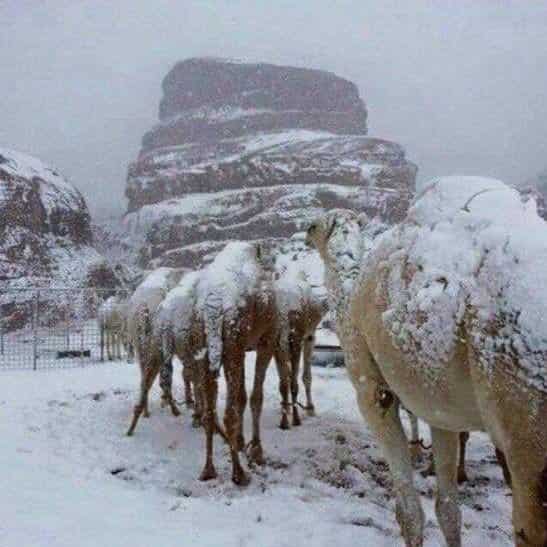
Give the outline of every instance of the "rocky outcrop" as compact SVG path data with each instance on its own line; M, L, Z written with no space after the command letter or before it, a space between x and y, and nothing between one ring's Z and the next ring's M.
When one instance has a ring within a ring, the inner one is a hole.
M528 181L522 186L521 191L524 195L531 197L536 201L538 209L538 213L547 221L547 169L546 169Z
M126 222L134 234L145 234L140 256L144 265L159 264L193 267L200 263L229 239L265 239L273 242L290 235L321 210L339 206L352 208L393 221L403 217L414 191L416 167L406 159L402 147L392 142L367 136L367 110L354 84L327 72L262 64L245 64L213 59L190 59L176 65L164 80L159 124L144 136L140 157L129 167L126 194L129 202Z
M98 286L112 288L119 286L119 280L107 261L94 249L89 212L81 193L56 171L34 158L0 147L0 311L4 326L17 326L25 323L31 313L29 301L30 294L24 291L30 288L44 289ZM51 293L44 291L41 300L41 305L48 308L48 313L54 315L53 309L57 304ZM15 299L15 290L20 291Z

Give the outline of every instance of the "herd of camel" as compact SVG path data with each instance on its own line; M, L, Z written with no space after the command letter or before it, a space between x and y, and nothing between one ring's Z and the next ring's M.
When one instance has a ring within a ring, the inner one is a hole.
M533 349L522 343L505 350L488 344L499 335L511 340L513 330L524 340L518 319L508 317L494 303L491 322L481 322L479 305L471 298L465 300L449 352L432 362L436 349L431 349L419 328L429 324L422 310L411 307L413 295L409 293L402 309L410 324L419 326L411 345L398 339L401 326L387 320L394 307L395 289L411 293L421 266L414 268L406 248L409 230L419 234L411 209L406 220L377 238L371 237L366 217L347 210L331 210L308 226L305 243L319 253L324 266L325 293L312 286L304 275L292 279L258 243L231 242L201 271L184 272L170 268L160 268L151 273L126 302L109 301L102 313L109 355L120 344L118 333L125 332L135 352L141 375L140 393L127 434L132 436L141 414L148 415L148 393L158 374L164 404L179 415L171 390L174 355L182 362L186 402L194 405L194 426L203 427L206 437L206 459L200 478L205 481L217 476L213 460L213 439L217 432L230 448L233 482L244 486L250 481L240 462L240 453L245 451L251 463L264 464L260 426L266 370L273 357L279 371L281 403L281 428L299 425L298 378L301 353L306 399L304 409L312 416L315 410L311 392L311 360L315 331L327 312L332 314L359 409L387 459L393 481L397 518L406 547L422 547L424 539L424 515L413 477L412 455L418 439L415 426L410 444L401 422L401 406L430 426L437 487L436 514L448 547L461 546L461 521L457 485L466 431L486 431L505 465L504 474L512 487L514 539L516 546L547 547L547 346L544 339ZM244 373L245 352L256 351L254 383L250 399L252 415L252 438L247 445L243 433L243 416L247 401ZM432 294L450 300L452 280L438 275L435 288L425 284L420 298ZM217 418L218 377L223 369L227 391L223 425ZM488 257L479 260L475 283L479 291L488 270ZM465 215L472 209L468 200L452 216ZM495 275L509 282L509 271L500 271ZM536 367L532 376L530 362Z

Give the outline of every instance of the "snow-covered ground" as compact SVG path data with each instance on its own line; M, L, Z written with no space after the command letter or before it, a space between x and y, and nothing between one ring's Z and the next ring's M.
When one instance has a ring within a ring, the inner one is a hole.
M251 470L252 485L242 490L231 483L228 453L220 438L215 438L218 479L204 484L197 479L203 463L203 432L193 429L188 409L178 419L160 407L157 389L151 396L151 418L140 422L133 438L124 436L136 396L138 378L136 366L119 362L81 368L0 372L0 470L0 546L5 547L192 546L255 547L309 545L316 547L368 545L376 547L402 545L394 515L389 477L385 465L355 406L353 391L343 369L315 369L313 386L318 417L304 418L302 427L286 431L278 430L279 402L275 366L268 370L263 419L263 442L268 465ZM471 435L468 464L470 482L462 488L464 546L512 545L510 519L511 499L494 459L493 449L484 435ZM427 515L426 546L444 545L433 511L434 478L417 477ZM248 354L247 383L251 388L254 354ZM176 374L176 395L181 398L180 374ZM249 438L250 417L247 411L246 430Z

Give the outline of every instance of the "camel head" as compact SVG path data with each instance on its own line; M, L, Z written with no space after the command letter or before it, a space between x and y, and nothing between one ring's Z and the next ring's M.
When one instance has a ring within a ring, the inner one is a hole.
M360 259L362 248L362 232L365 222L365 217L359 216L352 211L343 209L333 209L317 219L309 226L306 236L306 244L316 248L325 262L345 254L356 261Z

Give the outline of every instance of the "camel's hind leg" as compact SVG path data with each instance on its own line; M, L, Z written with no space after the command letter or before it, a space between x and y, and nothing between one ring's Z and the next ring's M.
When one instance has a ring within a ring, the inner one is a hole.
M312 382L312 374L311 367L313 354L315 343L315 338L313 334L310 334L305 337L303 345L303 367L302 380L305 388L306 398L306 405L305 409L309 417L310 416L315 416L315 408L313 403L311 390Z
M159 371L160 363L154 360L143 366L142 371L140 393L138 404L135 405L133 418L127 433L128 437L132 435L140 417L143 412L145 416L149 415L148 408L148 394Z
M190 407L194 405L194 400L192 392L192 383L193 373L191 367L187 364L183 362L182 372L182 376L184 388L185 400L185 404Z
M469 432L461 432L459 435L459 457L457 475L457 480L459 484L463 483L468 481L468 477L466 471L465 461L466 457L466 447L470 436Z
M213 439L215 430L216 418L216 410L218 387L218 378L217 374L208 370L208 363L202 363L200 374L200 387L201 387L204 406L203 413L203 420L206 436L206 462L203 470L200 476L200 480L204 481L216 478L217 474L213 461Z
M253 434L250 447L250 453L249 457L252 462L262 465L264 462L263 452L260 435L260 423L263 404L263 387L267 369L272 357L272 352L270 347L258 347L255 370L254 383L251 399L251 404L253 427Z
M461 514L458 502L457 479L460 444L460 434L431 427L433 450L437 480L436 514L448 547L461 547Z
M224 421L226 434L230 445L230 449L232 464L232 480L236 485L244 486L249 483L249 478L242 468L239 456L239 452L242 430L240 421L242 405L240 399L244 385L244 362L245 352L234 349L229 358L223 359L227 390Z
M515 533L516 547L547 547L547 454L532 453L532 451L518 450L507 453L508 462L512 480L513 504L513 522Z
M275 361L279 378L279 390L281 398L281 419L279 427L284 430L290 429L288 417L288 410L290 406L289 398L290 375L289 370L288 359L280 350L276 350L275 357Z
M410 449L412 460L414 464L418 463L421 459L422 453L422 449L420 441L418 419L415 415L408 411L406 411L410 422L411 427L410 442L409 440Z
M302 346L302 342L299 340L292 340L290 344L290 358L291 364L290 377L291 397L293 418L292 419L292 426L301 426L301 421L298 410L298 391L299 393L298 376Z

